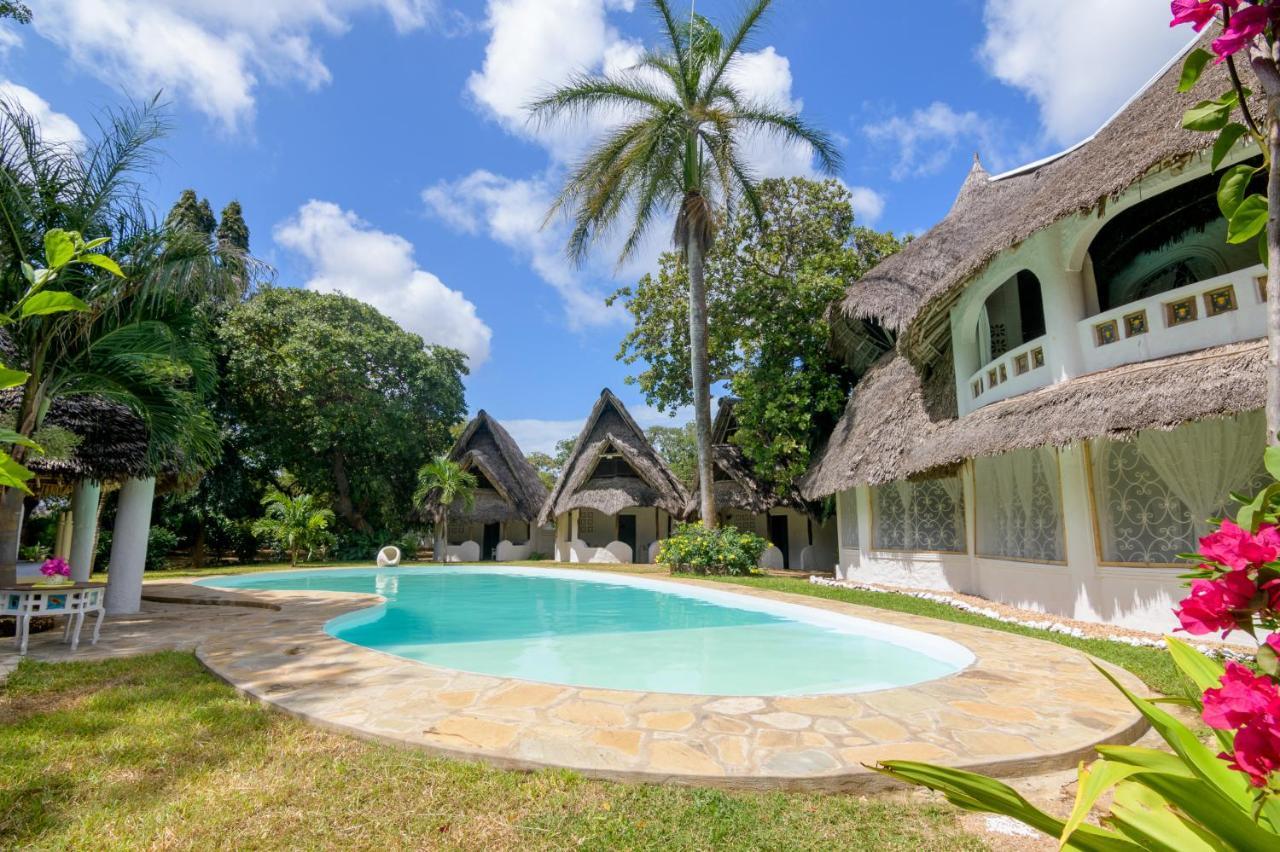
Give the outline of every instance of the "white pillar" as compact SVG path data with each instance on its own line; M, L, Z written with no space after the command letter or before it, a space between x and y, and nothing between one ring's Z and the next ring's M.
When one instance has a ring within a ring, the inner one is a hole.
M83 480L77 483L73 491L72 502L73 529L69 561L72 571L72 578L82 582L88 580L92 572L95 552L98 513L101 494L100 483Z
M121 487L112 541L106 597L106 609L109 614L126 614L140 610L142 585L155 489L155 477L145 479L130 479Z
M1068 569L1072 583L1074 599L1072 617L1089 621L1105 621L1109 614L1101 602L1097 566L1098 546L1093 515L1094 507L1090 494L1091 480L1088 470L1088 454L1082 444L1073 444L1058 451Z
M1080 344L1077 327L1086 315L1084 274L1055 268L1045 269L1041 283L1042 299L1048 344L1046 348L1047 367L1051 370L1054 383L1079 375L1084 371L1084 359Z

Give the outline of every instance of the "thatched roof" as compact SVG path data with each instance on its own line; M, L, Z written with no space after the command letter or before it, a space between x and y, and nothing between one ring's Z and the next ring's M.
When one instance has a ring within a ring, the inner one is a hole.
M737 400L730 397L720 398L712 428L713 462L720 475L713 484L717 508L732 508L758 514L780 506L806 510L798 492L780 494L758 479L740 447L731 442L737 426L734 410ZM695 488L691 500L691 513L698 509L700 488Z
M997 255L1062 219L1104 208L1106 202L1160 168L1180 164L1213 144L1215 134L1183 130L1180 121L1185 110L1206 96L1229 88L1225 67L1210 65L1193 93L1177 93L1182 56L1178 57L1090 139L1058 156L993 179L976 160L949 213L943 220L850 286L835 315L840 321L873 319L903 336L905 354L921 364L931 359L948 332L947 317L952 298Z
M482 409L462 432L448 456L467 470L479 472L491 487L478 489L473 509L467 511L458 503L450 508L450 519L486 523L514 520L535 521L549 493L537 473L508 432Z
M950 374L941 370L927 380L900 352L891 353L872 369L853 393L835 430L800 486L805 498L817 499L857 485L873 485L950 470L966 459L1045 445L1061 446L1091 438L1124 439L1144 429L1170 429L1189 421L1260 409L1265 403L1266 343L1253 341L1124 366L1075 378L980 408L960 419L954 417L954 391Z
M125 406L92 395L55 398L44 421L45 425L64 429L78 437L78 443L64 459L31 454L23 463L38 475L32 487L38 492L60 491L83 479L105 482L116 482L148 473L148 434L144 422ZM15 392L0 393L0 411L11 411L20 401Z
M589 508L611 515L630 507L658 507L679 518L686 517L689 500L687 492L652 446L620 400L606 387L592 409L554 488L541 510L538 520L540 525L573 509ZM596 472L597 465L605 454L620 456L635 473L635 477L599 476Z

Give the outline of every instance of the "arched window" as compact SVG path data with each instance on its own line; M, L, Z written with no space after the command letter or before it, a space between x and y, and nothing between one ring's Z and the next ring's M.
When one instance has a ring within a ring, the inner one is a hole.
M1032 272L1023 270L1006 281L988 297L979 316L977 336L982 363L987 363L1024 344L1044 335L1046 330L1040 281Z
M1259 262L1256 244L1231 245L1226 241L1227 225L1215 199L1220 175L1215 174L1202 177L1149 198L1122 212L1103 227L1088 248L1097 288L1098 311L1105 311L1193 283L1253 266ZM1265 192L1265 176L1260 176L1250 192Z

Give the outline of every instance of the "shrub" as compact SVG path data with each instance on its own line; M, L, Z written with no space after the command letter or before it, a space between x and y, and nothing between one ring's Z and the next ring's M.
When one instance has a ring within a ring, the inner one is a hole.
M51 554L51 549L48 545L41 543L37 543L32 545L27 545L20 548L20 557L23 561L30 562L42 562Z
M708 529L700 522L678 526L674 534L662 543L656 560L674 572L688 572L702 574L744 575L755 572L761 556L769 546L769 542L756 534L742 531L730 526Z
M178 534L167 528L160 526L154 526L149 530L147 553L144 565L144 571L153 571L160 570L166 567L169 555L175 550L178 544Z

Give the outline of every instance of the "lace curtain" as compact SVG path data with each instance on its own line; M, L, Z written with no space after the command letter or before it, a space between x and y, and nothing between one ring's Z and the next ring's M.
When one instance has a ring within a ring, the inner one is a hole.
M876 547L899 550L961 552L965 551L963 495L959 478L917 481L900 481L874 488L876 539Z
M1169 432L1146 431L1130 442L1093 441L1091 446L1101 547L1104 562L1176 564L1178 554L1194 550L1197 539L1208 531L1208 519L1232 510L1231 491L1253 492L1266 480L1262 459L1266 430L1260 411L1234 417L1190 423Z
M859 547L858 520L856 493L853 489L841 492L837 496L837 505L839 520L839 532L841 547L852 549Z
M978 538L978 554L988 556L1059 562L1065 560L1064 531L1058 464L1055 451L1049 447L975 459Z

